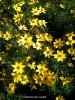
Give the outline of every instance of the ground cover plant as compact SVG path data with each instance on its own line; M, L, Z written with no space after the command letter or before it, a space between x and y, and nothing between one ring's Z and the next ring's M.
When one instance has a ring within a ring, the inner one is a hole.
M46 95L53 95L54 100L66 100L66 96L71 94L73 90L74 92L75 86L75 0L23 0L0 0L0 96L1 94L0 99L7 100L22 100L23 98L23 94L27 91L31 92L35 90L40 92L40 91L44 92L48 91ZM19 93L19 90L23 90L21 91Z

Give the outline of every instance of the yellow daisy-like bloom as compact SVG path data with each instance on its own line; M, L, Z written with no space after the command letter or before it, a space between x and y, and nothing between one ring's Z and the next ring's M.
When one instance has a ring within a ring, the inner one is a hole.
M33 43L32 39L33 37L28 34L24 34L24 36L20 36L20 40L19 38L17 42L19 43L19 46L21 46L21 45L28 49Z
M48 71L44 72L44 80L43 80L45 84L49 86L49 87L54 85L57 78L57 74L55 74L55 73L50 71L49 69Z
M19 43L19 47L20 46L22 45L23 47L26 43L25 38L22 36L20 36L20 40L19 38L17 42Z
M8 41L9 40L13 37L12 36L10 32L6 31L6 34L3 35L3 38Z
M38 25L39 27L44 26L46 27L47 22L44 20L38 20Z
M26 41L26 44L23 46L28 49L29 47L33 45L32 37L33 38L32 36L29 36Z
M28 65L31 69L35 70L36 67L35 62L32 62L32 64L28 64Z
M54 58L56 58L59 63L59 61L63 62L65 58L66 59L67 58L66 55L63 50L59 51L60 50L57 50L57 54L54 54Z
M44 77L42 75L38 75L34 74L33 76L34 82L35 80L35 84L40 84L38 85L42 86Z
M24 15L18 12L16 13L18 14L14 14L14 18L13 18L16 24L17 22L19 24L23 16Z
M13 71L13 72L20 73L22 74L24 70L25 67L26 66L21 63L23 62L17 63L19 62L15 62L15 64L11 66L14 68Z
M37 65L36 73L37 71L39 75L40 74L44 75L44 73L48 71L48 67L47 69L46 64L41 64Z
M64 97L60 95L59 97L56 97L56 100L65 100L65 98Z
M13 8L18 12L21 12L21 7L20 7L16 4L14 6L13 4Z
M53 38L51 35L50 33L50 35L47 33L40 33L36 35L37 39L37 41L45 41L52 42Z
M21 25L17 28L19 28L19 30L28 30L26 26L25 25Z
M51 48L47 47L46 48L43 52L43 54L46 55L44 56L49 58L54 55L53 54L54 50Z
M69 33L65 34L65 36L70 37L74 37L75 36L74 32Z
M38 10L37 6L36 8L32 8L32 11L30 11L34 14L32 15L39 15L41 12L42 11Z
M55 42L53 42L55 48L60 48L64 45L63 42L65 42L60 39L62 38L58 39L55 39Z
M22 75L22 77L20 81L22 84L22 85L26 85L29 81L27 75Z
M34 46L32 47L38 50L42 50L42 43L37 41L35 44L34 42L32 46Z
M13 94L15 91L16 86L15 85L14 83L9 83L9 85L10 86L6 87L6 89L9 94Z
M40 12L45 14L46 12L45 8L44 8L41 6L39 6L39 8Z
M51 42L53 41L53 38L51 34L50 35L47 33L46 32L45 37L46 41Z
M40 13L44 13L45 15L46 11L44 7L43 9L40 5L39 8L35 7L37 8L32 8L32 9L31 13L32 11L34 17L34 15L39 15Z
M45 41L46 39L45 38L45 34L44 33L40 33L36 35L37 41Z
M68 41L65 43L68 45L74 46L72 45L75 44L75 40L70 36L69 38L68 36Z
M22 78L22 74L15 73L11 73L11 74L13 77L14 83L18 83L21 79Z
M30 25L34 27L34 26L38 26L38 18L34 18L29 20L30 24Z
M69 77L65 77L61 76L60 78L62 81L63 85L70 83L73 79L74 78Z
M69 54L74 55L75 55L75 48L72 47L67 50Z

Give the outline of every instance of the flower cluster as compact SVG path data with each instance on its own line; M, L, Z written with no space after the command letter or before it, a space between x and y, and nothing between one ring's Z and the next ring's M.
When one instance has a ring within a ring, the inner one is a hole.
M75 34L72 30L72 32L66 32L64 36L60 38L57 38L57 39L52 36L52 34L47 31L47 23L49 23L45 20L46 19L40 16L46 16L46 11L48 11L48 7L50 7L48 1L45 5L41 4L39 0L29 0L25 2L24 0L18 0L18 2L12 4L8 7L8 11L12 9L12 18L2 18L3 22L1 22L2 27L5 27L2 25L5 25L6 29L4 30L3 31L0 27L0 66L2 70L0 70L0 76L1 74L0 80L5 82L5 88L8 93L11 94L15 93L15 90L18 84L24 85L28 85L27 84L32 88L37 89L39 85L39 87L46 86L51 89L52 89L53 92L56 93L56 85L59 81L64 92L64 88L67 88L74 80L75 73L71 73L71 71L75 69L74 60L75 62L75 47L74 49L75 43ZM56 97L56 100L66 100L63 98L64 97L59 95L59 97ZM63 10L65 9L64 5L60 4L59 3L59 7ZM4 2L2 1L0 1L2 4L3 6ZM3 66L7 66L6 68ZM26 6L27 8L24 7ZM55 90L54 88L55 86Z

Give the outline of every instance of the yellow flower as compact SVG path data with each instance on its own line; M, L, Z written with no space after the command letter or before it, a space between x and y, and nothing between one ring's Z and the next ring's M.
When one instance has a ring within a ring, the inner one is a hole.
M17 83L21 80L22 76L21 74L15 73L11 73L11 74L13 77L14 83Z
M55 39L55 42L53 42L55 48L61 48L63 45L63 41L60 39L62 38L58 39Z
M49 87L54 85L57 78L57 74L55 74L55 73L50 71L49 69L48 71L44 73L44 83L49 86Z
M45 15L46 11L44 7L43 9L40 5L39 8L35 7L37 8L32 8L32 9L31 13L32 11L34 17L34 15L39 15L40 13L44 13Z
M64 97L60 95L59 97L56 97L56 100L65 100L65 98L62 98Z
M46 39L45 38L45 34L43 33L40 33L36 34L37 41L45 41Z
M39 75L40 74L44 75L44 73L48 71L48 68L46 68L46 64L41 64L37 65L36 73L37 71Z
M44 20L38 20L38 25L39 27L44 26L46 27L47 22Z
M39 84L41 86L43 83L43 79L45 78L41 75L37 75L35 74L34 73L33 78L35 82L35 84Z
M66 7L62 4L58 5L60 6L60 8L64 9Z
M3 35L3 38L6 40L10 40L12 37L10 32L6 31L6 34Z
M39 15L41 13L40 10L38 10L37 6L36 8L32 8L32 11L31 12L33 13L33 17L35 15Z
M65 34L65 36L70 37L74 37L75 36L74 32L69 33Z
M14 72L21 73L21 75L24 71L25 65L22 65L22 62L17 63L19 62L15 62L15 64L11 66L14 68L13 71Z
M22 45L23 47L26 43L25 38L22 36L19 37L21 38L17 41L19 44L20 47Z
M74 46L72 45L75 44L75 40L70 36L69 38L68 36L68 41L65 43L68 45Z
M27 75L22 75L22 77L20 81L22 84L22 85L26 85L29 81Z
M69 54L74 55L75 55L75 48L72 47L67 50Z
M44 7L43 9L42 6L39 6L39 8L35 7L37 8L32 8L32 9L31 13L32 11L34 17L34 15L39 15L40 13L44 13L45 15L46 11Z
M23 14L17 12L17 14L14 14L14 18L13 18L16 24L17 22L19 24L23 16Z
M33 38L32 36L29 36L26 41L26 44L23 46L26 47L27 49L32 45L33 45L32 37Z
M54 58L57 58L58 62L60 61L63 62L63 61L66 57L66 55L63 50L59 51L60 50L57 50L57 54L54 54Z
M51 42L52 42L53 38L51 35L50 33L50 35L47 33L45 33L45 37L46 41Z
M21 45L28 49L33 43L32 39L33 37L28 34L24 34L24 36L20 36L20 39L17 41L19 44L20 47Z
M9 94L13 94L15 91L16 86L15 85L14 83L9 83L9 85L10 86L6 87L6 89Z
M3 34L4 33L0 31L0 38L2 38Z
M39 8L40 12L45 14L46 12L45 8L42 8L40 5Z
M32 62L32 64L28 64L28 65L31 69L35 70L36 67L35 62Z
M20 7L16 4L14 6L13 4L13 8L18 12L21 12L21 7Z
M34 26L38 26L38 18L34 18L30 20L30 25L34 27Z
M39 33L35 36L37 37L37 41L45 41L52 42L53 38L52 36L47 33Z
M24 25L20 25L19 28L19 30L28 30L26 26Z
M45 56L46 57L51 58L49 57L53 56L53 52L55 52L51 49L53 48L46 47L46 48L43 52L43 53Z
M62 81L63 85L70 83L73 79L74 78L69 77L65 77L61 76L60 78Z
M34 46L32 47L38 50L42 50L42 43L40 42L36 42L35 44L34 42L32 46Z

